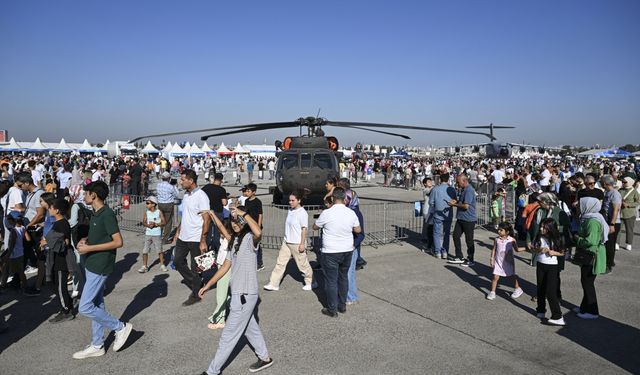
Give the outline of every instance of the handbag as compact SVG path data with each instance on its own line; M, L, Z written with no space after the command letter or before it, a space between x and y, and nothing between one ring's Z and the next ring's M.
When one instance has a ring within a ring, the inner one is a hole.
M216 259L214 251L209 251L194 258L196 262L197 268L199 272L204 272L209 270L216 265Z
M595 254L592 252L585 250L583 250L577 249L571 260L573 264L580 266L591 266L594 264L595 258Z

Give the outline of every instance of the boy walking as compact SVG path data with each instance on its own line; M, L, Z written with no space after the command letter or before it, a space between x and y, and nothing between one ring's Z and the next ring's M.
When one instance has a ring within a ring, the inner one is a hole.
M145 273L149 270L148 265L149 252L152 247L158 254L160 261L160 267L163 272L167 272L168 270L164 261L164 254L162 250L162 228L166 224L164 216L162 211L158 209L158 200L154 195L147 198L145 203L147 208L142 223L145 228L145 240L142 252L143 266L137 271L140 273Z
M78 244L78 253L85 255L86 280L79 306L79 313L92 320L92 343L84 349L73 354L73 359L82 359L104 355L104 328L115 331L115 338L113 350L117 352L122 348L132 330L132 323L124 323L111 316L106 310L103 295L107 277L114 271L116 254L116 250L124 245L115 214L104 202L108 195L109 191L107 184L102 181L95 181L87 186L84 198L86 204L93 208L94 213L90 221L90 227L88 237L80 240Z

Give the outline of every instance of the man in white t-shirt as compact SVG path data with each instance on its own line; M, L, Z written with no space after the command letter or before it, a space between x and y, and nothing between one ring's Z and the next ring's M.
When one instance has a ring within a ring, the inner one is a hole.
M190 306L200 301L198 294L202 284L199 274L195 271L196 269L195 257L207 251L206 237L210 224L210 218L208 214L210 207L209 199L206 193L197 187L197 174L192 170L186 169L181 175L180 184L186 190L182 202L182 213L180 225L173 240L175 245L174 256L174 265L192 291L187 300L183 302L182 306ZM191 254L191 269L188 268L186 256Z
M68 189L70 185L70 182L72 178L71 168L72 168L70 163L67 163L62 170L58 172L57 176L59 181L58 197L65 197L68 193Z
M17 211L24 214L25 210L23 198L22 186L22 182L18 181L17 176L13 186L8 190L7 194L0 198L0 202L3 208L5 218L11 211ZM6 249L8 245L8 241L10 233L8 228L5 227L4 236L5 240L3 245L3 249ZM4 220L4 217L1 219Z
M332 317L337 317L337 312L346 313L346 302L348 290L348 272L354 248L354 242L353 233L360 233L361 229L357 216L350 208L346 207L344 203L346 196L345 190L337 186L332 192L333 204L331 208L324 210L313 226L314 230L323 229L322 246L322 266L325 277L325 291L327 299L327 308L323 308L321 312L325 315Z
M550 188L550 179L552 174L551 173L547 165L544 165L541 174L542 179L539 183L541 187L543 192L548 192Z

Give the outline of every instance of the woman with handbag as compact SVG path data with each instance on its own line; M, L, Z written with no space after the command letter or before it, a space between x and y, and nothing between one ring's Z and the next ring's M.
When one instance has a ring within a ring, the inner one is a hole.
M606 273L606 250L604 244L607 240L609 227L603 216L600 214L601 204L597 198L589 197L584 197L580 199L580 224L576 244L576 253L573 258L573 262L581 267L581 283L583 290L583 298L580 306L573 309L577 316L583 319L595 319L599 317L598 305L594 283L597 275Z
M221 335L218 349L207 371L202 375L218 375L232 353L242 336L245 336L257 355L258 361L249 367L250 372L256 372L273 365L273 360L269 355L261 329L256 319L256 308L258 301L257 262L257 250L262 234L261 229L257 222L244 211L246 207L240 206L231 208L231 217L232 237L229 241L232 245L223 264L209 281L199 291L199 297L204 298L205 293L226 274L230 272L230 285L231 297L229 314Z

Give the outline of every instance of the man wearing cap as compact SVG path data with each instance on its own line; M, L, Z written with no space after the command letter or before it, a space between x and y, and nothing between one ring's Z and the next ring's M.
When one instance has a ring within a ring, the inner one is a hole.
M222 187L223 175L220 173L214 173L213 178L213 182L203 186L202 190L207 194L210 204L210 208L221 221L224 219L223 207L227 205L227 191ZM220 246L220 233L216 224L212 221L207 240L207 244L209 248L217 252Z
M172 175L166 171L161 174L162 181L158 183L156 189L158 201L158 207L164 216L166 222L162 229L162 243L165 244L170 242L169 235L172 229L174 208L174 203L178 196L177 188L169 183Z
M209 211L210 207L209 200L206 193L197 187L197 174L192 170L188 169L182 172L180 183L185 190L185 192L182 203L182 215L180 225L173 240L176 246L174 253L174 264L182 276L186 284L192 291L187 300L183 302L182 306L189 306L201 301L198 293L202 285L202 282L199 275L196 271L196 266L195 257L207 251L206 239L210 224L210 218L208 214L202 214ZM187 264L187 256L191 255L191 270Z
M244 205L246 209L246 213L250 215L258 224L262 229L263 217L263 209L261 200L256 196L257 186L255 183L249 183L241 189L245 198ZM258 271L264 269L262 248L260 244L257 253L257 267Z

